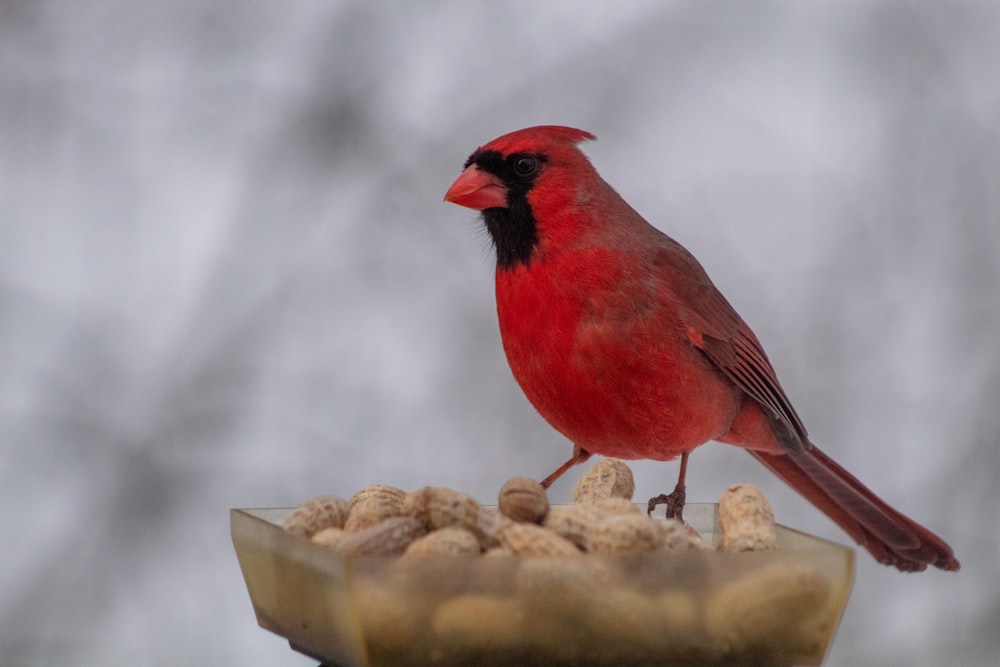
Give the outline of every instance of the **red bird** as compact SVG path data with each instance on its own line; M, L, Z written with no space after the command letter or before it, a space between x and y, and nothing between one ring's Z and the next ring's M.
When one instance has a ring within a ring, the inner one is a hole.
M879 561L909 572L923 570L929 564L945 570L959 570L959 563L945 541L888 505L810 441L806 430L787 397L757 337L710 280L700 263L681 245L649 224L598 174L577 144L595 137L586 131L560 126L538 126L506 134L475 150L444 199L480 211L496 250L496 300L502 343L513 374L530 402L549 423L574 443L573 456L542 483L548 486L566 470L594 453L625 459L670 460L681 456L681 475L673 493L650 502L667 502L669 512L683 506L685 466L690 451L710 440L741 446L825 513Z

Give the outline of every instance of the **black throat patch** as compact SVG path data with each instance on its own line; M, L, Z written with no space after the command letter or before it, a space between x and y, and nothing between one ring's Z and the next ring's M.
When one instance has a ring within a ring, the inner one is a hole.
M516 153L505 157L496 150L483 150L472 154L466 163L466 167L474 163L481 170L497 176L507 189L507 208L490 208L482 211L482 216L496 252L498 269L509 270L520 264L528 265L538 244L537 223L527 197L547 159L542 154ZM524 159L533 159L538 166L530 173L523 173Z
M482 211L482 217L489 233L495 250L498 269L513 269L520 263L528 266L538 241L536 223L527 200L522 198L519 206L514 200L509 203L510 208L490 208Z

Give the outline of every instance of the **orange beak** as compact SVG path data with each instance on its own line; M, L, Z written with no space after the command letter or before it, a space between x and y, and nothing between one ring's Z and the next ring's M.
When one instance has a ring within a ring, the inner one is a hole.
M475 165L469 165L454 182L444 196L443 200L480 211L490 208L507 208L507 189L498 178L486 172L482 171Z

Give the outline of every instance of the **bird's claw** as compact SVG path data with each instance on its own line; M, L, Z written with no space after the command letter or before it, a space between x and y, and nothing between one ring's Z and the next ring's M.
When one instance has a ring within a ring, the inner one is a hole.
M674 519L683 523L683 517L682 515L686 500L685 486L679 485L669 494L661 494L649 500L647 512L650 517L658 505L666 505L665 517L668 519Z

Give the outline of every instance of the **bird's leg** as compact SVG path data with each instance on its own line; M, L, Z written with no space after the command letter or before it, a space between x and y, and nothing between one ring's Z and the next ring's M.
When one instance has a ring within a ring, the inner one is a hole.
M684 452L681 456L679 475L677 483L673 491L669 494L661 494L656 497L652 498L648 501L648 513L650 516L659 504L666 504L666 518L673 519L683 522L682 514L686 499L685 477L689 452Z
M541 482L541 486L546 489L560 477L570 468L579 463L583 463L590 458L591 454L578 446L574 445L572 456L564 463Z

